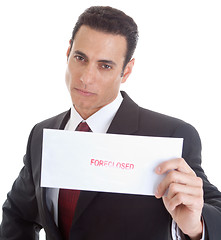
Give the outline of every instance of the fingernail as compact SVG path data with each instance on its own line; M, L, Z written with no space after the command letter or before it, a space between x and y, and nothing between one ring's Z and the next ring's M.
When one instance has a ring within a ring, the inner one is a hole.
M157 167L155 171L156 173L160 174L161 172L161 167Z
M159 191L157 187L155 194L155 197L158 198L159 198Z

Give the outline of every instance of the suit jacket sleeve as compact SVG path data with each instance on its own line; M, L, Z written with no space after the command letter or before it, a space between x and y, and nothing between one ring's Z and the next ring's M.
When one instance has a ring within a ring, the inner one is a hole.
M201 166L201 143L200 138L197 131L192 126L188 124L184 124L176 129L173 136L184 136L183 158L185 159L190 166L203 181L204 195L204 200L203 217L206 227L206 235L208 235L206 239L213 240L217 240L221 238L221 194L216 187L211 184L208 180Z
M32 175L30 163L30 159L29 147L31 140L32 133L29 138L29 144L28 142L27 152L24 158L24 166L15 182L14 183L12 189L8 194L7 199L3 206L3 218L2 223L0 227L0 239L3 240L14 240L12 239L21 240L27 239L31 240L38 239L38 233L41 227L38 223L38 209L36 200L35 191Z

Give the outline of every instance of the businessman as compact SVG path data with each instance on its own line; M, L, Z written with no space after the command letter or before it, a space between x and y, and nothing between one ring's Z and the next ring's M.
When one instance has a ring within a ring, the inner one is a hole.
M132 57L137 44L138 36L137 26L134 20L121 11L110 7L91 7L81 14L74 28L67 52L67 67L65 79L73 104L70 110L35 125L30 134L24 161L24 166L9 193L3 207L3 218L0 230L0 240L10 240L38 239L39 229L44 228L48 240L60 240L64 239L79 240L116 240L151 239L155 240L174 239L203 239L218 240L221 236L221 193L208 180L201 166L201 145L198 133L192 126L180 120L139 107L125 92L120 92L120 85L126 82L132 71L135 61ZM170 160L159 165L155 170L158 175L166 173L166 177L160 183L154 196L133 195L46 188L40 187L40 180L42 144L42 134L44 128L84 131L133 135L184 138L182 158Z

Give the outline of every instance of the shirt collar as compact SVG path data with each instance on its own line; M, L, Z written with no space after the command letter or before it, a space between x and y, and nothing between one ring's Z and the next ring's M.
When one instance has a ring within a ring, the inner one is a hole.
M123 98L119 93L117 97L114 101L107 105L102 108L87 119L86 121L92 131L92 132L99 133L106 133L112 121L120 106L122 102ZM76 129L80 122L84 121L77 111L75 109L73 105L71 108L71 115L69 120L67 124L66 125L65 130L70 130L74 131Z

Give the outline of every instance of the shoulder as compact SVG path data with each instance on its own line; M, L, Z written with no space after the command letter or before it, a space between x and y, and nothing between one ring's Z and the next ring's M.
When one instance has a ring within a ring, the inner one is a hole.
M70 110L66 111L57 115L42 121L38 123L37 123L35 127L39 129L47 128L56 129L60 129L64 128L64 127L69 119L70 117Z
M201 162L201 149L202 149L200 137L196 129L190 124L180 119L169 116L159 113L151 111L146 109L140 108L140 122L139 135L148 136L166 137L179 138L183 139L183 145L182 156L193 169L196 170L200 166Z
M118 111L117 117L118 123L120 122L124 125L131 128L136 129L134 134L148 136L171 137L184 137L185 135L189 135L196 134L195 128L186 122L180 119L154 111L138 106L125 92L122 92L122 97L123 95L124 100L121 107L119 113ZM125 126L120 126L123 127Z
M181 134L186 131L191 131L191 129L194 129L191 125L183 120L167 115L157 112L139 107L139 122L140 128L144 130L148 130L149 135L153 135L169 137L173 136L177 131L181 133Z
M35 125L32 130L29 137L29 140L32 140L32 142L36 142L42 141L43 129L64 129L64 128L66 124L69 119L70 115L70 110L69 110L47 119L40 122Z

